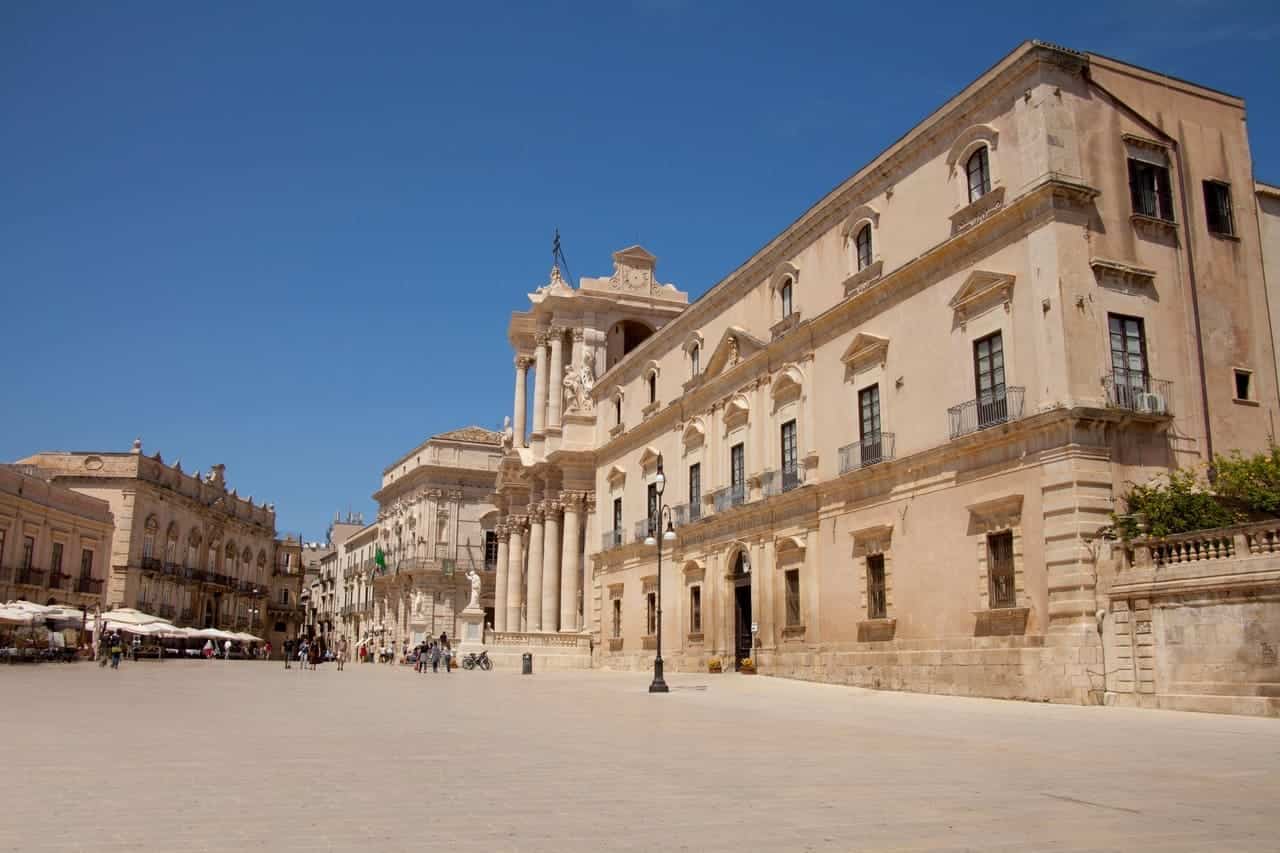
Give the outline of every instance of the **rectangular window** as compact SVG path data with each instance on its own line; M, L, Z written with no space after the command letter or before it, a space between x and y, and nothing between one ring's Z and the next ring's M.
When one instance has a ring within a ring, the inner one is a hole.
M691 521L700 518L701 510L701 493L700 470L700 463L695 463L689 467L689 517Z
M622 401L621 397L615 398L615 421L616 425L621 426L623 422L622 417Z
M867 582L867 614L869 619L881 619L886 618L887 610L885 568L883 555L871 555L866 558Z
M740 442L731 448L730 468L731 472L730 484L735 499L741 501L745 495L745 462L744 445Z
M789 470L795 471L797 457L796 434L796 422L794 419L783 423L780 429L781 445L781 463L784 473Z
M1170 222L1174 221L1173 206L1169 169L1165 166L1131 157L1128 161L1129 178L1133 213L1163 220Z
M1234 379L1235 399L1240 400L1252 400L1251 393L1251 384L1252 372L1244 369L1234 369Z
M990 604L991 608L1010 608L1016 606L1016 599L1012 534L1011 530L988 535L988 567Z
M21 568L26 569L32 568L34 556L35 539L29 536L25 536L23 542L23 549L22 564Z
M791 316L792 312L792 286L790 281L784 283L780 290L781 314L784 319Z
M495 531L485 531L484 562L485 569L493 569L497 567L498 553L498 539Z
M656 634L657 617L656 613L657 607L657 601L656 592L648 592L646 596L646 636L652 636Z
M80 570L80 575L85 578L90 577L92 573L94 553L92 549L82 549L82 554Z
M1116 398L1114 402L1126 408L1137 409L1138 395L1148 391L1147 351L1143 319L1109 313L1108 320L1112 375Z
M883 457L881 430L880 395L877 384L861 390L858 395L860 453L862 465L869 465L881 461Z
M700 347L696 345L692 347L690 352L691 370L691 376L695 377L699 375L700 371Z
M690 589L690 632L696 634L702 632L701 611L701 590L700 586L692 586Z
M618 541L614 544L621 544L620 540L623 524L622 497L616 497L613 503L613 529Z
M980 429L1007 420L1007 410L1002 334L998 332L974 342L974 362L978 425Z
M793 627L801 625L800 586L800 576L799 569L790 569L785 572L786 627Z
M657 399L656 392L656 373L650 373L648 379L648 402L651 404L655 403Z
M63 558L63 543L55 542L52 547L52 552L49 570L53 573L60 573L62 568Z
M1211 233L1229 236L1235 236L1234 224L1230 194L1230 186L1226 183L1215 181L1204 181L1203 185L1205 206L1208 229Z
M656 483L649 483L647 487L647 509L645 533L657 532L658 527L658 518L659 508L657 488Z
M620 599L614 598L612 602L611 637L615 639L621 638L622 634L622 603Z

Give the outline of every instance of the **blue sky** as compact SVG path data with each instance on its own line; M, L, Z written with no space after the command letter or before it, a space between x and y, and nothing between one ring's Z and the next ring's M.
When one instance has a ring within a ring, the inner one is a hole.
M1256 175L1280 182L1280 8L1274 4L1179 0L1106 4L724 3L642 0L631 3L4 3L0 13L0 281L4 342L0 460L46 449L127 449L134 436L191 470L222 461L239 492L277 503L279 528L319 539L336 509L370 510L381 468L432 433L472 423L496 427L511 407L512 366L505 330L508 315L547 274L551 233L559 227L574 276L607 274L610 251L638 241L659 256L659 275L698 296L835 185L1026 38L1039 38L1129 61L1246 97Z

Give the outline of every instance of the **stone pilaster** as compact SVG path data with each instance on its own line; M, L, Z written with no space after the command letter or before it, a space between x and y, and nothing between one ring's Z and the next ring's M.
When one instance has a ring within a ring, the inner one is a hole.
M526 630L532 632L541 631L543 570L545 539L545 513L541 505L533 505L530 510L529 552L525 609Z
M509 532L509 562L507 582L505 631L519 631L521 624L524 559L524 537L528 522L527 516L508 517L507 527Z
M564 517L560 596L560 631L565 632L577 632L580 628L578 621L578 605L580 593L581 551L581 524L585 495L579 492L564 492L562 496L564 507Z
M507 613L506 609L508 580L509 576L509 562L510 532L506 525L505 517L496 527L495 531L498 543L494 598L494 630L499 631L507 631Z
M559 630L559 607L561 575L561 545L560 536L563 507L558 501L547 500L544 504L545 521L543 567L543 580L541 592L541 629L550 632Z

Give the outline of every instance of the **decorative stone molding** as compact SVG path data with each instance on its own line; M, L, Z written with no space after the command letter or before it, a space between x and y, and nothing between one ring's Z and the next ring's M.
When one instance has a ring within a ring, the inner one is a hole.
M948 152L947 159L948 168L954 170L957 165L965 162L980 145L984 144L993 152L998 149L999 132L994 126L987 124L975 124L959 133Z
M857 623L857 642L886 642L893 640L896 630L896 619L892 618L862 620Z
M874 230L878 228L880 214L878 209L869 204L862 204L850 211L846 217L840 229L842 237L846 244L852 242L864 224L870 224Z
M619 600L623 598L625 585L624 583L618 583L614 584L609 584L607 588L608 594L608 598L611 600Z
M862 369L873 364L879 364L880 368L886 365L889 339L875 336L865 333L858 333L841 356L841 360L846 366L855 371Z
M555 520L562 516L564 507L559 501L552 499L542 501L541 510L545 520Z
M726 431L747 422L750 415L750 403L743 394L735 394L724 402L724 413L722 417Z
M1003 206L1005 191L1004 186L994 186L991 190L978 199L964 206L950 216L953 234L972 228L993 214Z
M607 481L611 486L616 487L623 485L627 476L625 468L614 463L610 468L606 477Z
M657 574L645 576L640 579L642 584L642 592L646 595L657 590Z
M1011 529L1020 525L1023 502L1023 494L1014 494L969 505L965 508L970 512L971 532L986 534Z
M975 621L974 636L980 637L995 636L1020 636L1025 634L1029 616L1030 608L1023 606L1009 608L972 610Z
M890 549L893 529L893 524L881 524L852 531L851 536L853 540L853 553L855 557L883 554Z
M807 542L802 536L780 536L775 539L775 552L779 559L784 554L795 552L802 558L807 548Z
M530 524L541 524L545 522L546 512L543 503L530 505L529 512Z
M682 433L682 444L686 452L701 446L705 443L706 430L701 418L694 417L684 427Z
M561 491L559 499L566 511L571 510L581 512L587 503L588 493L580 491Z
M794 365L788 365L779 372L776 378L770 385L770 398L776 404L793 401L799 397L803 389L804 377L800 369Z
M645 447L639 458L639 462L641 469L646 471L656 466L657 461L661 454L656 448L650 445Z
M847 298L869 287L882 276L883 268L883 262L877 258L873 263L849 276L843 282L844 293Z
M689 561L684 566L682 570L686 583L697 583L703 581L705 577L705 566L697 561Z
M806 628L804 625L783 626L781 633L783 641L794 642L801 641L805 638Z
M782 337L786 334L800 325L801 321L801 316L799 310L793 310L791 314L781 320L770 327L771 340L776 340Z
M769 278L769 289L771 293L775 292L788 280L792 282L793 288L798 285L800 272L791 262L784 262L777 265L774 271Z
M1010 274L979 270L974 270L967 278L949 302L949 306L955 313L962 329L966 326L968 317L975 316L984 307L997 299L1001 301L1006 312L1011 310L1012 293L1016 277Z

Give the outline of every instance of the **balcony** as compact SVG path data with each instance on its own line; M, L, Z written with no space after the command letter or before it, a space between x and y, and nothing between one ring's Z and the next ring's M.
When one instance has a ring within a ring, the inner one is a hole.
M796 465L785 467L780 471L776 470L769 470L762 473L761 478L762 492L766 497L775 495L792 490L804 483L804 469Z
M843 474L893 459L895 448L895 434L881 432L869 436L859 441L840 448L839 453L840 473Z
M75 590L79 593L93 595L101 595L103 587L103 580L85 576L83 576L78 579Z
M954 439L1022 418L1025 391L1023 387L1010 386L949 408L948 412L950 423L950 437Z
M162 561L158 558L148 556L144 556L141 560L141 567L143 571L156 572L162 570Z
M181 576L183 571L182 567L174 563L161 563L161 570L162 574L168 577L177 577Z
M194 610L191 608L186 608L181 611L181 620L188 623L194 619Z
M175 606L167 604L160 604L155 611L155 615L165 619L173 619L176 611Z
M1172 391L1172 381L1155 379L1143 372L1123 371L1115 371L1103 378L1108 408L1121 410L1143 415L1158 417L1171 415Z
M41 587L45 586L45 580L46 574L45 570L27 567L18 570L16 581L17 584Z
M624 531L620 529L606 531L602 536L602 550L608 550L620 547L624 544Z
M717 513L723 512L746 503L747 491L745 483L739 483L716 491L713 495L715 509Z
M51 590L62 590L66 589L71 578L69 574L59 571L55 571L50 573L48 585Z

